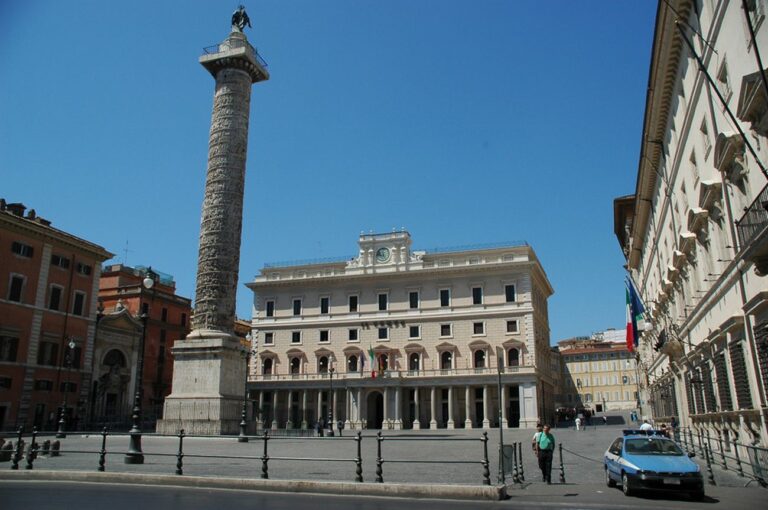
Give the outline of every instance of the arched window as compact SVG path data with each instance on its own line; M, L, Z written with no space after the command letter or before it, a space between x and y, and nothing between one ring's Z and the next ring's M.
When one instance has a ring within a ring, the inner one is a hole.
M474 352L474 363L475 368L485 368L486 356L485 350L479 349Z
M445 351L441 353L441 369L451 369L452 367L452 362L453 356L451 351Z
M319 373L327 373L329 368L328 363L328 358L327 356L323 356L319 358L318 363L318 369Z
M292 357L290 363L290 373L293 374L299 374L300 372L301 365L301 361L299 357Z
M409 370L414 371L418 371L420 368L420 357L419 353L411 353L409 357Z
M385 370L389 368L388 365L388 355L386 354L381 354L379 357L379 369L381 370Z
M358 357L355 355L351 355L348 359L348 367L347 371L350 372L357 372L358 370Z
M508 351L508 366L512 367L514 366L518 366L520 365L519 354L519 350L515 348L513 348Z
M273 368L273 362L272 358L266 358L263 362L263 374L266 375L272 374Z

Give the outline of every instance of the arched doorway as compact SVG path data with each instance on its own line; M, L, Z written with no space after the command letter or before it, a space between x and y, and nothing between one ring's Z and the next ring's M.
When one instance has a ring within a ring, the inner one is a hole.
M381 429L383 423L384 405L383 394L378 391L372 391L367 398L367 428L372 429Z

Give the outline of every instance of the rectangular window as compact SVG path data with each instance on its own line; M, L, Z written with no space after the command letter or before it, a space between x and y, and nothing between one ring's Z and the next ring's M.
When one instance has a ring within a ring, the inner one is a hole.
M0 361L12 362L16 361L18 348L19 339L15 337L7 336L0 336Z
M264 335L264 345L273 345L274 343L274 333L272 332L265 332Z
M440 327L440 336L443 337L450 337L452 331L451 324L441 324Z
M22 302L22 293L24 285L25 279L23 276L17 275L12 275L11 278L9 291L8 296L8 300L16 302Z
M272 300L268 300L270 301L266 301L265 312L266 317L274 317L275 302Z
M384 327L386 328L378 328L378 339L383 340L388 339L388 328Z
M77 263L77 271L79 274L87 276L91 274L93 268L89 265L81 263Z
M297 343L301 343L301 332L299 331L293 331L292 334L292 343L297 344Z
M82 356L82 348L79 346L77 346L73 349L66 349L67 352L66 356L67 358L65 362L66 365L79 370Z
M20 256L29 258L33 257L34 249L30 246L20 242L14 241L12 244L12 252Z
M0 389L11 389L12 385L12 379L9 377L0 377Z
M53 254L51 257L51 265L65 269L69 268L70 264L70 260L64 256Z
M323 314L328 314L329 312L329 297L322 297L320 301L320 313Z
M319 341L322 342L329 342L329 330L320 330L319 333Z
M48 380L35 380L34 385L34 390L39 391L51 391L53 387L53 382Z
M348 340L351 341L357 341L358 339L358 330L356 329L349 329L348 332Z
M507 333L517 333L518 331L518 321L516 320L510 320L506 321L506 329Z
M474 322L473 325L473 334L476 335L483 335L484 333L484 323L482 322Z
M450 306L450 289L441 289L440 292L440 306L442 307L446 307Z
M505 296L506 302L515 302L516 300L516 294L515 285L505 285Z
M409 305L410 309L418 309L419 307L419 292L417 291L413 291L409 292Z
M167 322L168 316L168 309L164 307L163 306L161 313L161 321L163 322Z
M187 315L186 313L182 313L180 322L181 326L186 326L187 319Z
M420 338L420 326L416 325L417 326L410 326L409 329L409 338L413 339L416 338Z
M297 316L301 315L302 305L302 300L300 299L294 299L293 302L293 316Z
M358 296L356 295L352 295L350 296L349 297L349 312L357 312L358 310Z
M384 293L379 293L378 296L378 310L381 311L386 311L388 308L388 294Z
M77 384L73 382L61 382L59 391L63 393L72 393L76 392L77 388Z
M476 305L481 305L483 302L483 291L482 287L473 287L472 290L472 294L473 304Z
M60 308L63 289L58 286L52 285L50 289L48 308L51 310L56 310L57 312Z
M56 343L48 341L41 341L38 348L37 365L56 366L57 362L58 346Z
M79 291L75 291L74 296L74 300L72 313L73 315L82 316L84 315L85 304L85 300L86 296L85 293Z

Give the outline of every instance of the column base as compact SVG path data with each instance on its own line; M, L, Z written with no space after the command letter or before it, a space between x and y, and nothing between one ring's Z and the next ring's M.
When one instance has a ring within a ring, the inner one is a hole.
M473 428L473 424L471 420L470 419L466 419L464 425L465 425L465 429L471 429Z
M308 429L308 425L307 421L302 421L301 424L301 428L302 430L306 430Z
M453 420L448 420L447 425L447 429L451 430L454 429L455 429L455 424Z
M293 422L289 421L286 424L285 428L288 429L292 429L293 427Z
M271 426L271 430L275 431L278 430L278 422L275 420L273 420Z
M414 420L412 425L412 429L415 430L420 430L420 424L419 420Z
M501 423L501 427L504 428L508 428L508 422L506 418L502 418Z
M354 422L349 421L351 420L346 420L344 423L344 428L348 430L354 430Z
M488 419L484 419L482 423L482 428L486 429L490 428L490 422Z
M437 430L438 428L436 420L431 420L430 423L430 430Z
M403 426L403 424L402 420L398 420L400 419L394 421L394 430L402 430Z

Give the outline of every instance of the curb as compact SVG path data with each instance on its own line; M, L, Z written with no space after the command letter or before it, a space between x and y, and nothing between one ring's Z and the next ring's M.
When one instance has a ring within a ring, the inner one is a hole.
M365 483L302 480L271 480L147 474L102 472L60 471L43 470L25 471L0 471L0 480L29 481L56 481L167 486L283 492L390 497L398 497L464 500L483 500L498 501L507 498L506 487L502 485L496 486L446 485L430 484L425 485Z

